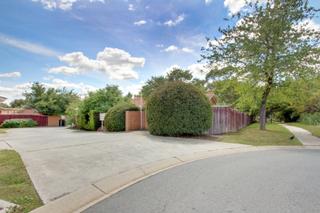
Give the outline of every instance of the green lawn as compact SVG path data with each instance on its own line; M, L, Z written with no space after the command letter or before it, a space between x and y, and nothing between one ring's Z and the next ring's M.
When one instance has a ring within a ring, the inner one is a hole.
M2 133L6 133L6 131L2 129L0 129L0 135Z
M302 128L310 132L315 136L320 137L320 126L309 125L300 123L288 123L288 125L290 125Z
M280 125L276 124L267 124L267 130L263 131L259 131L259 124L255 123L243 129L236 133L231 133L223 135L218 138L218 141L224 142L237 143L257 146L280 145L278 146L297 145L303 145L295 138L289 139L294 135L285 128Z
M0 153L0 199L6 200L17 204L24 208L24 212L28 212L37 207L41 206L42 202L37 194L29 177L22 161L20 157L17 152L10 150L2 150Z

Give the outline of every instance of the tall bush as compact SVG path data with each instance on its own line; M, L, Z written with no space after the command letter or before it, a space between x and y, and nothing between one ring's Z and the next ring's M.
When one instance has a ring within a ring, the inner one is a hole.
M147 104L147 113L148 127L151 134L158 135L170 136L193 135L200 135L202 134L211 127L212 112L209 101L205 95L197 88L193 85L177 81L178 82L170 82L164 85L156 91L153 92L149 98Z
M109 131L115 132L118 131L124 131L125 129L125 111L135 111L139 109L134 105L131 103L124 102L124 103L117 104L117 105L109 109L105 117L105 128Z
M111 86L107 85L106 88L100 89L94 92L90 92L88 96L79 104L78 103L77 109L74 113L76 118L77 118L76 122L76 126L82 129L89 130L95 130L99 127L100 123L98 116L100 112L106 112L112 107L123 100L121 92L117 86Z

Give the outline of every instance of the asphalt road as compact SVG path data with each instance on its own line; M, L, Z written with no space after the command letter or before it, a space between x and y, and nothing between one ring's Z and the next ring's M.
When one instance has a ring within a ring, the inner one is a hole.
M223 212L232 213L236 212L273 213L292 213L297 212L316 213L320 212L320 149L308 150L309 149L292 150L286 149L284 150L261 151L216 157L191 163L171 169L151 177L129 187L89 208L84 212L89 213L109 212L114 213L190 213L198 212L203 213Z

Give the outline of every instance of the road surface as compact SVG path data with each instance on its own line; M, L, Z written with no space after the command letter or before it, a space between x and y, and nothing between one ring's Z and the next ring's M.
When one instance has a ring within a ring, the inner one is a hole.
M202 213L225 212L229 213L240 212L268 213L272 212L291 213L300 212L316 213L320 212L320 149L285 149L279 150L260 151L209 158L180 166L148 178L119 192L84 211L86 213L110 212L115 213L192 213L197 212Z

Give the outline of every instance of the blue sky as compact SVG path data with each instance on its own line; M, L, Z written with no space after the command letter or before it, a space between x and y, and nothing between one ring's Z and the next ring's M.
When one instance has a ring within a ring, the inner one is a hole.
M227 24L223 19L228 15L241 9L244 0L169 0L165 1L157 0L0 0L0 96L6 96L10 100L21 97L22 92L27 89L31 82L38 81L48 86L59 88L64 87L75 90L83 96L88 91L103 87L107 84L117 84L125 93L130 92L136 93L144 82L152 76L164 74L171 66L178 66L191 69L195 75L201 77L198 72L202 65L197 63L200 58L200 49L205 43L205 37L219 36L218 27ZM320 3L316 0L310 2L315 6L320 7ZM314 23L320 23L318 19Z

